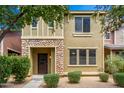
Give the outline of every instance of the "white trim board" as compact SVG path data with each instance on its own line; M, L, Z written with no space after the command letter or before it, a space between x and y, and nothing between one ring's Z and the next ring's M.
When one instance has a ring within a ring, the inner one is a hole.
M68 47L68 49L98 49L98 47Z
M4 53L4 48L3 41L4 43L3 39L4 40L3 38L0 44L2 45L0 45L1 47L1 55L5 54Z
M8 49L15 52L20 53L22 53L17 50L10 48L7 47L7 49Z

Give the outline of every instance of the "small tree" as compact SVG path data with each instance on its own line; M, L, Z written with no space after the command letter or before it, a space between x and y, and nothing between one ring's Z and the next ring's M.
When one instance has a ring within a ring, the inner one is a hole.
M100 15L100 19L101 23L102 27L101 25L101 31L106 33L107 32L113 31L117 31L122 25L124 22L124 10L123 12L124 8L124 5L98 5L97 7L98 11L93 15L95 15L99 13L99 10L102 10L106 12L102 15Z

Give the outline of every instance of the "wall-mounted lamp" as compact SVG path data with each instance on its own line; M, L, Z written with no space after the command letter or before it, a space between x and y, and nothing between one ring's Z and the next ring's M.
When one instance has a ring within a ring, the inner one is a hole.
M49 59L51 59L51 56L49 56Z

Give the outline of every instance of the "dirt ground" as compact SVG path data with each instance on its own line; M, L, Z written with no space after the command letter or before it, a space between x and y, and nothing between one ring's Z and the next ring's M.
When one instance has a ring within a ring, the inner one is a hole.
M1 88L21 88L31 80L31 77L27 77L24 82L20 83L18 83L18 84L13 81L13 78L10 78L7 83L1 86L0 87Z
M105 82L100 82L99 77L95 76L91 76L93 77L82 77L80 81L80 83L76 84L71 84L68 82L68 78L66 77L61 77L58 85L58 88L119 88L118 85L117 87L115 83L114 83L112 78L110 77L107 83ZM42 87L46 87L46 84L44 83L40 86Z

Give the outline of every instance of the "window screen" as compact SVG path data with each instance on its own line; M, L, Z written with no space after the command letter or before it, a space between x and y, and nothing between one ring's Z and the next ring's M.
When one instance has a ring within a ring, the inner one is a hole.
M86 65L86 49L80 49L79 52L79 64L82 65Z
M32 27L37 27L37 20L35 19L33 19L32 23Z
M77 60L77 54L76 49L70 49L70 65L76 65L77 64L76 60L77 62L76 58Z
M89 64L91 65L95 65L96 63L96 50L94 49L89 49Z
M83 32L90 32L90 17L84 17L83 20Z
M82 17L75 17L75 32L82 32Z

